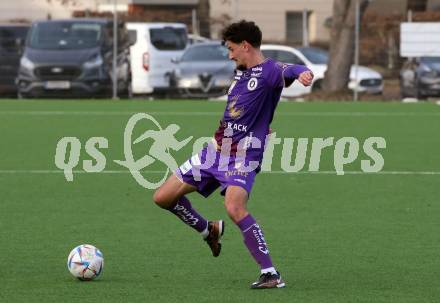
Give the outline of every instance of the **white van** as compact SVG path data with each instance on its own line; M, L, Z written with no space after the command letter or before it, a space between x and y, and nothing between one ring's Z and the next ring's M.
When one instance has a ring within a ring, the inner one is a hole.
M139 94L162 93L168 91L170 86L169 79L169 75L173 69L175 64L170 61L174 58L177 58L181 56L187 45L187 28L185 24L179 23L127 23L127 30L136 32L136 43L130 47L131 64L132 74L132 88L133 94Z

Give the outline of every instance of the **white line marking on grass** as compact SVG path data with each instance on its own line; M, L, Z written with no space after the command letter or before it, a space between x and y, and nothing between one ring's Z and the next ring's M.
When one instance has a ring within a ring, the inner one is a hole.
M52 116L67 116L71 115L73 116L77 115L82 116L122 116L131 115L140 112L146 112L151 115L178 116L221 116L222 112L221 110L215 112L211 111L204 112L202 111L178 112L162 111L155 111L151 112L138 110L140 111L0 111L0 115L19 115ZM385 117L394 116L398 117L423 116L440 116L440 112L280 112L275 114L278 116L324 116L335 117L339 116L370 117Z
M0 170L0 174L62 174L65 172L62 170ZM81 170L75 170L74 169L73 174L127 174L131 172L128 170L106 170L99 172L88 172ZM142 173L151 174L162 174L166 172L164 171L141 171Z
M369 173L361 171L345 171L344 174L347 175L440 175L440 171L382 171L373 173ZM65 172L61 170L0 170L0 174L62 174ZM336 175L336 171L325 171L311 172L307 171L295 172L287 172L280 170L278 171L264 171L260 173L265 174L289 174L296 175L300 174L305 175ZM128 170L105 170L101 172L95 173L90 173L82 170L73 171L74 174L128 174L131 172ZM162 174L166 171L147 171L140 171L145 174Z
M26 115L57 116L67 116L71 115L74 116L78 115L91 116L123 116L132 115L141 112L145 112L152 115L178 115L187 116L210 115L220 115L222 111L214 112L151 112L139 110L140 111L77 111L4 111L0 112L0 115Z
M440 175L440 171L390 171L370 172L356 171L345 171L344 174L347 175ZM311 172L307 171L301 172L293 172L293 173L282 171L271 171L267 172L261 172L264 174L309 174L314 175L312 174L332 175L336 175L336 171L325 171Z

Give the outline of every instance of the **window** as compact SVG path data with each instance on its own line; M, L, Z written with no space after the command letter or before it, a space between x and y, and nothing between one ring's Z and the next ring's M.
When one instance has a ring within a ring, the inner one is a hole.
M408 0L407 5L407 10L420 11L426 11L427 5L427 0Z
M303 42L303 12L287 12L286 17L286 41L291 44L302 44ZM308 28L308 20L311 12L307 12L307 18L306 23Z
M281 62L293 64L305 65L303 61L294 54L290 52L286 51L278 50L278 53L277 60Z
M135 44L137 43L137 31L135 30L128 30L128 38L130 43Z
M324 50L319 48L311 47L305 47L303 48L298 48L299 51L311 62L315 64L327 64L329 56L327 51Z
M196 46L192 47L185 51L182 57L182 61L186 62L189 61L228 61L228 49L221 45L207 45L205 46Z
M420 60L421 63L430 64L440 64L440 57L421 57Z
M92 48L98 46L101 40L101 25L97 23L73 22L43 22L35 24L32 28L29 37L29 45L31 48L44 49L79 49Z
M163 28L158 28L150 29L150 36L152 44L159 50L182 50L186 47L187 41L187 34L184 28L165 27Z
M271 58L276 60L277 58L277 51L275 50L262 50L263 55L267 58Z

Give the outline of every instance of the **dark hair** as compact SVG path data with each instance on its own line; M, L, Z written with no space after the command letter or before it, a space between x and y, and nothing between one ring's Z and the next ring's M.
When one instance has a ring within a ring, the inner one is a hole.
M259 48L261 44L262 38L262 33L258 26L252 21L241 20L241 21L231 24L223 30L222 34L222 38L223 42L230 41L236 43L240 43L246 41L254 47Z

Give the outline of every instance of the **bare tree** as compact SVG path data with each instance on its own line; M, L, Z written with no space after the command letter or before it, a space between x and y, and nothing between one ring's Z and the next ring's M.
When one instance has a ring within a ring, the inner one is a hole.
M197 8L199 20L199 32L201 36L207 37L211 37L210 26L210 5L209 0L200 0Z
M329 92L334 92L346 89L349 78L351 66L353 62L354 50L355 21L356 11L356 1L359 1L360 5L360 16L362 16L368 6L369 0L334 0L333 9L332 27L330 37L330 51L328 67L324 77L323 88Z

